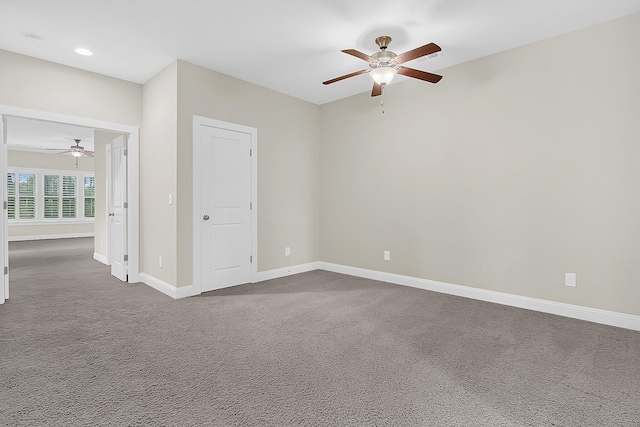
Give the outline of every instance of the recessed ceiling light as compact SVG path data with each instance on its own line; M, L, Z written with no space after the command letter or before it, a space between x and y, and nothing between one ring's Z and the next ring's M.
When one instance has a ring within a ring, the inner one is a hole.
M93 54L90 50L83 48L78 48L74 50L76 51L75 52L81 55L88 56L94 55Z

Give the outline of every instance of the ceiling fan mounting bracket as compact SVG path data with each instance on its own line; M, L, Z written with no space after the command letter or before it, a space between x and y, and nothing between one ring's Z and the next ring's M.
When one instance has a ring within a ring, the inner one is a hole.
M376 44L378 45L381 50L385 50L391 42L392 38L388 36L380 36L375 39Z

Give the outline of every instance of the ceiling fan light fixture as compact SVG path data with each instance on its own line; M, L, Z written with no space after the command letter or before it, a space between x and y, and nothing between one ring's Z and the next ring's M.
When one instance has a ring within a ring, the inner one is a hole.
M72 151L71 154L72 156L77 157L81 157L83 155L82 151Z
M387 66L383 66L376 68L372 69L370 73L374 81L382 86L389 84L393 79L397 73L396 68Z

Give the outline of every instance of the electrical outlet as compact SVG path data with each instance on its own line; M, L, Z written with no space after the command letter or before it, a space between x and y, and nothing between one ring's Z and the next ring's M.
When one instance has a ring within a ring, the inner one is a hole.
M161 256L159 256L159 267L162 268L163 266L163 257Z
M291 252L290 247L286 247L285 250L285 256L290 256L291 254Z
M389 261L390 259L390 251L384 251L384 260Z
M566 273L565 276L565 286L572 287L576 287L577 285L577 278L575 273Z

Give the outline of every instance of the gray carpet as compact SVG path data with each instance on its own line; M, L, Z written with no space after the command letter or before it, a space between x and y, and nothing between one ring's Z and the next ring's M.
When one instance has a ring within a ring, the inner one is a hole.
M640 426L640 333L565 318L320 271L207 293L202 296L175 301L142 284L127 285L110 277L108 268L92 260L92 239L10 243L12 297L0 310L0 426L68 426L91 425L134 426L329 426Z

